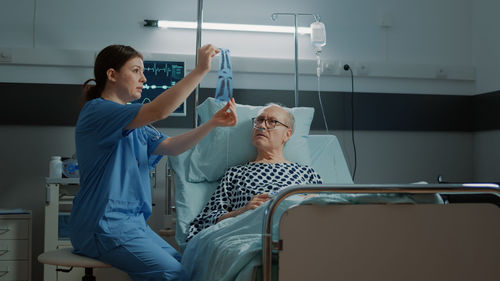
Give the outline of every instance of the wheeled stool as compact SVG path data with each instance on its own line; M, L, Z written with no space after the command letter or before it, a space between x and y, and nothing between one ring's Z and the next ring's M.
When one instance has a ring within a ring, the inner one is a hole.
M73 267L78 267L85 268L85 274L82 278L82 281L95 281L96 279L93 273L93 268L109 268L113 266L102 262L85 256L79 255L72 253L73 248L69 247L71 248L66 248L44 252L38 256L38 261L41 263L51 265L69 267L69 269L57 269L57 271L67 272L71 271Z

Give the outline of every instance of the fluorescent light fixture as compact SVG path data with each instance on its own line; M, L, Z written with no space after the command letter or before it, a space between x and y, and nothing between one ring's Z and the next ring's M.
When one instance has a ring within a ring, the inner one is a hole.
M498 184L490 183L466 183L462 185L465 187L484 187L499 188L499 186Z
M258 25L240 24L214 23L202 22L202 30L214 30L237 31L262 32L275 33L287 33L294 34L294 27L292 26ZM197 22L185 21L177 21L155 20L145 20L144 26L155 27L167 28L190 29L197 29ZM298 27L298 34L311 34L310 27Z

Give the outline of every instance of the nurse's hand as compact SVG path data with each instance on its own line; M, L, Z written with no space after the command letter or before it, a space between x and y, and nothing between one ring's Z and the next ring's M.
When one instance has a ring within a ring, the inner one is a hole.
M210 44L208 44L203 46L198 49L198 62L196 66L196 68L204 72L206 72L210 71L212 58L220 52L219 48L216 47Z
M236 105L234 98L231 98L225 106L214 114L210 121L215 125L213 126L234 126L237 124Z

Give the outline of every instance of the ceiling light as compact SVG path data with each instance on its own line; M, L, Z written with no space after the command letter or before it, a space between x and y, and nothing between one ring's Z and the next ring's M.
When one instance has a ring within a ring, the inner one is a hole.
M294 34L294 26L261 25L239 24L217 23L202 22L202 30L213 30L236 31L261 32L276 33L287 33ZM186 29L197 29L197 22L192 21L177 21L155 20L145 20L144 26L151 27L169 28ZM310 34L310 27L298 27L298 33L303 34Z

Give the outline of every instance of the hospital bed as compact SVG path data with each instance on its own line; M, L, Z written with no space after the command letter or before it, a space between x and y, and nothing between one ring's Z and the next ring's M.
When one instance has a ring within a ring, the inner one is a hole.
M309 135L309 127L314 113L312 108L292 108L296 123L294 134L285 147L284 154L288 160L311 166L319 173L326 185L294 186L282 191L271 200L256 210L247 212L235 218L225 220L199 233L187 245L185 241L190 222L201 210L218 184L218 180L228 167L254 160L255 152L251 144L252 119L261 107L237 105L239 124L234 128L216 128L194 148L176 157L168 157L168 166L172 171L175 184L176 240L183 252L183 264L193 280L500 280L500 212L498 206L499 189L493 186L437 185L354 185L338 141L334 135ZM206 122L222 105L209 98L197 108L202 122Z
M344 185L294 186L280 193L267 208L263 229L263 280L450 280L500 280L500 208L499 191L496 185L414 185ZM364 196L378 194L361 204L298 205L288 210L276 218L272 216L282 201L295 194L323 192ZM414 197L415 202L369 202L383 195L403 194ZM443 201L436 204L428 200L437 194ZM274 218L278 220L279 228L272 228ZM279 261L279 267L272 266Z

